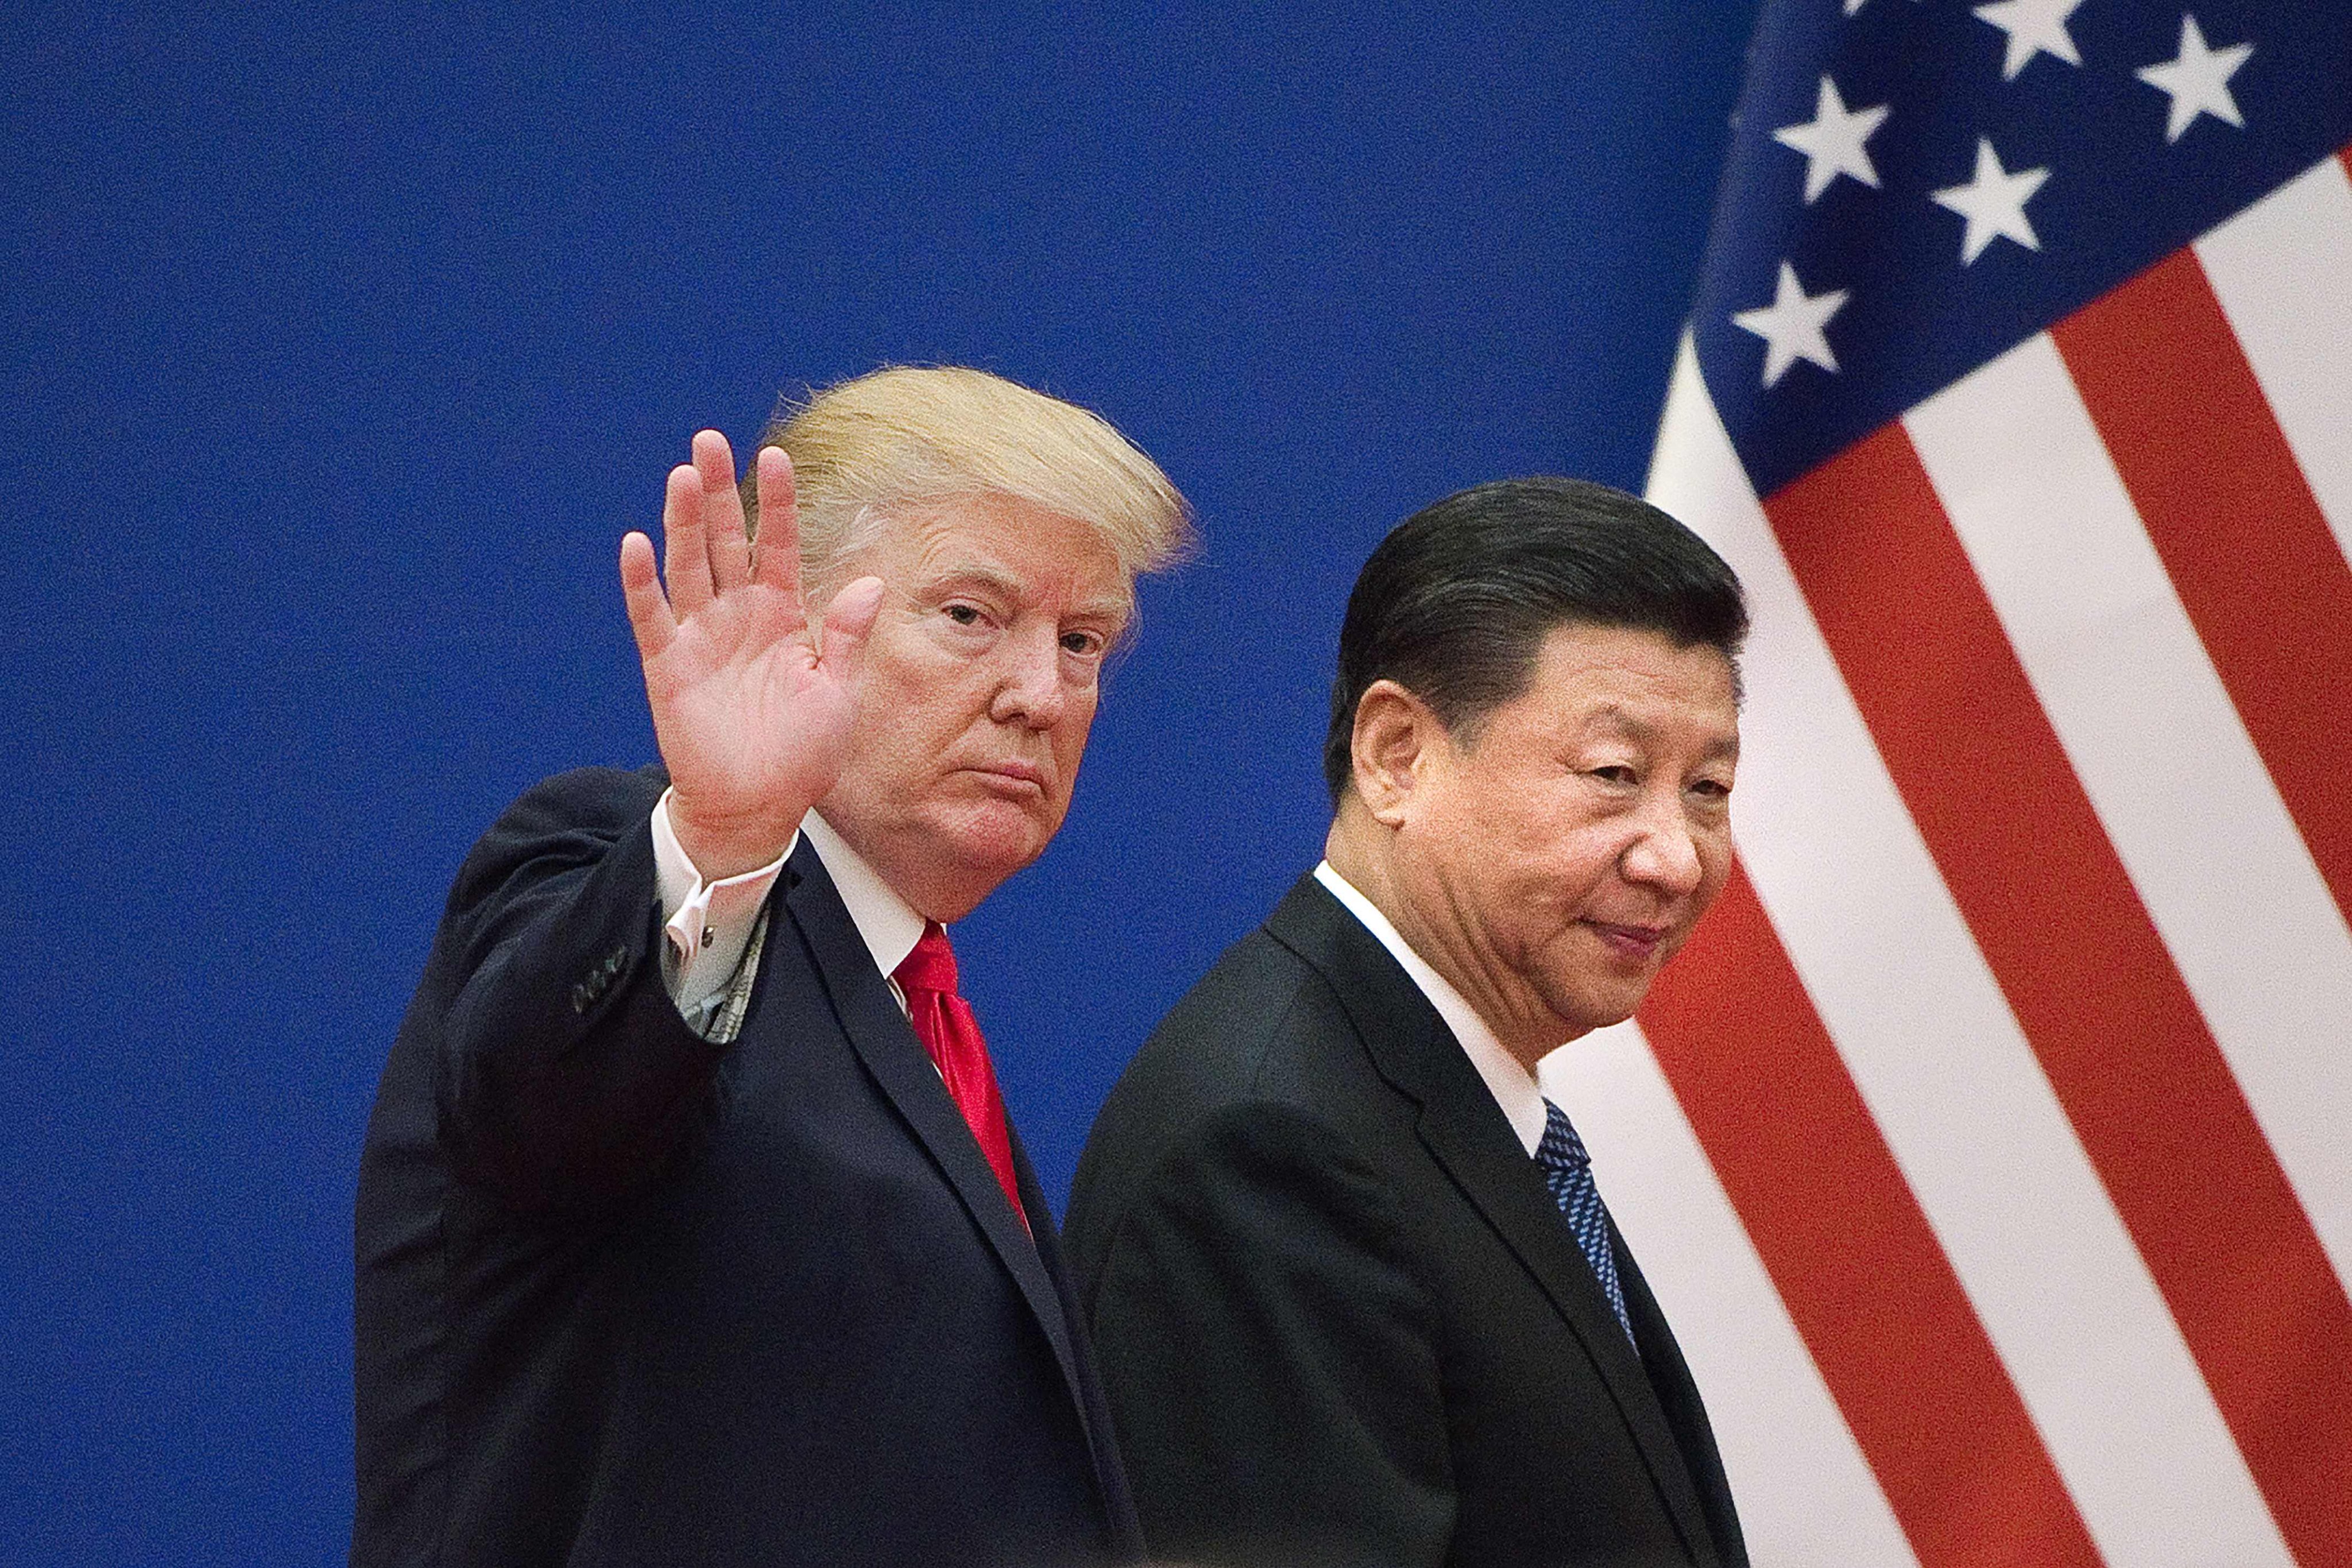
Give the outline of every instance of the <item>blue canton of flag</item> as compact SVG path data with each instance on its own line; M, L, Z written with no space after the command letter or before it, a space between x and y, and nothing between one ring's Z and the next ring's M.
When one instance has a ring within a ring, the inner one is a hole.
M2266 5L2200 0L2189 9L2097 0L2016 0L1971 6L1941 0L1784 0L1766 6L1751 57L1758 64L1742 101L1694 316L1696 347L1717 407L1759 493L1767 494L1952 381L2080 307L2352 140L2352 5L2323 0Z

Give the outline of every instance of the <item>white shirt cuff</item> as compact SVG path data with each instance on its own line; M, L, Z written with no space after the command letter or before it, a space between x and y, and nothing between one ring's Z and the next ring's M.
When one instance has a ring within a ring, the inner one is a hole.
M708 1010L709 1001L725 989L744 956L760 911L799 837L797 830L776 860L759 869L707 883L677 840L668 811L671 793L667 789L652 811L651 823L658 891L668 942L664 977L674 1002L689 1020Z

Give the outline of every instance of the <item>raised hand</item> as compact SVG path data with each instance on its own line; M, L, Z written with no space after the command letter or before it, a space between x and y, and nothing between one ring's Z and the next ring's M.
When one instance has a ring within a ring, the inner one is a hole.
M706 429L692 441L693 462L669 473L663 512L665 594L646 535L631 531L621 544L620 571L624 595L641 658L657 744L672 780L671 820L682 847L706 879L714 880L763 865L780 854L805 811L830 789L846 755L856 703L849 675L881 601L881 580L862 578L835 592L819 625L812 626L802 597L796 516L790 461L774 446L758 453L756 483L761 525L756 547L748 539L731 454L724 435Z

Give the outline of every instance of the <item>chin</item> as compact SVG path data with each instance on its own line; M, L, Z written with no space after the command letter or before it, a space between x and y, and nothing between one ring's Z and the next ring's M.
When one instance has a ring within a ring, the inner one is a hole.
M1613 1026L1633 1018L1646 995L1647 982L1630 992L1612 987L1607 993L1596 995L1589 991L1548 998L1555 1014L1580 1033Z
M1054 826L1040 821L1033 813L1008 803L991 802L956 813L951 821L942 825L940 836L955 860L978 871L987 870L1000 881L1028 866L1041 854L1052 837Z

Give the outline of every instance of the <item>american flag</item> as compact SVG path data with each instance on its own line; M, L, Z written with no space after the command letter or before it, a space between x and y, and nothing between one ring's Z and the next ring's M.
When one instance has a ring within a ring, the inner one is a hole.
M1754 613L1732 884L1637 1017L1545 1064L1705 1389L1758 1564L2352 1564L2352 5L2346 1L1767 0L1692 321L1674 370L1649 493L1715 544L1747 582Z

